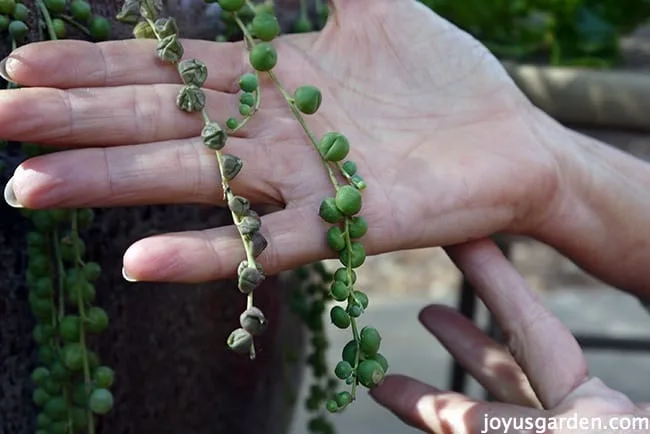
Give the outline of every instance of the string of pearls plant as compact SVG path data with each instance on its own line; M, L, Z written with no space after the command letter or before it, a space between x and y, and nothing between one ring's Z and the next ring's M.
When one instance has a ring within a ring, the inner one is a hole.
M355 399L358 385L371 388L381 383L388 368L387 360L379 353L381 336L373 326L359 329L358 320L368 306L368 296L354 287L356 276L355 269L363 265L367 253L360 240L368 231L368 222L359 214L362 207L362 192L367 185L358 173L356 164L347 158L351 147L348 139L339 132L329 132L319 139L310 129L304 115L314 115L321 107L322 97L319 89L310 85L301 86L291 92L284 87L274 72L278 59L278 54L272 42L281 32L271 1L257 5L248 0L217 0L229 23L234 22L242 35L252 70L242 75L239 82L240 90L239 118L232 116L222 124L210 117L206 110L206 97L201 88L207 78L208 71L204 63L197 59L183 59L184 52L174 18L158 17L163 5L157 0L126 0L118 17L122 21L135 24L134 33L136 37L154 38L158 40L156 53L160 60L176 67L184 85L177 95L176 104L181 111L201 113L204 123L201 135L204 145L215 153L221 177L223 194L244 247L245 255L237 270L239 290L248 297L246 307L240 318L240 326L230 334L226 343L233 351L255 357L254 337L263 332L268 322L262 311L254 305L254 293L265 278L264 271L256 259L268 245L260 232L261 218L251 207L249 200L233 191L229 183L240 173L243 163L239 157L224 153L229 135L243 128L261 108L260 75L265 74L274 83L320 158L331 182L334 194L324 199L320 205L318 215L329 227L326 233L328 246L338 254L342 266L334 273L328 296L344 305L333 306L329 313L330 321L339 329L351 329L352 338L342 351L342 358L333 372L349 386L351 390L335 393L326 402L326 409L333 413L343 410ZM316 311L309 312L321 317L325 298L321 298ZM322 340L315 335L312 340L322 350ZM241 15L252 17L246 24ZM306 17L303 1L301 19Z
M35 423L37 434L72 434L85 432L95 434L95 416L107 414L113 408L113 396L110 389L114 382L114 372L110 367L102 365L97 354L90 349L89 342L108 327L109 319L105 310L93 304L96 297L94 282L100 277L101 271L99 264L84 259L86 248L79 232L91 226L94 216L92 209L70 209L34 210L22 209L22 215L30 221L31 229L27 234L27 263L26 278L29 305L35 320L35 326L32 335L37 347L37 365L30 376L34 384L32 399L39 409ZM25 42L29 33L28 23L31 14L36 14L37 31L40 40L65 38L68 26L73 26L95 41L107 39L110 32L110 24L106 18L93 14L90 4L82 0L36 0L33 4L36 10L30 10L23 2L12 0L0 0L0 32L7 32L12 49ZM21 143L22 152L27 158L54 151L32 143ZM8 83L7 89L18 87L12 83Z

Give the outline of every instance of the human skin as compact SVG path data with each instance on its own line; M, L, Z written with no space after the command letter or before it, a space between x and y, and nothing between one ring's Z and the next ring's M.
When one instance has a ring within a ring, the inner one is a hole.
M280 59L275 72L289 90L306 83L321 87L325 101L320 111L306 120L318 137L331 130L342 131L352 142L351 156L367 183L362 212L371 227L363 241L369 254L433 246L449 246L499 233L523 234L548 243L605 282L644 297L650 290L650 231L644 229L650 218L650 205L644 189L650 181L650 165L567 129L536 109L515 86L497 60L480 43L412 0L351 0L334 2L334 12L323 32L284 36L275 41ZM29 160L20 165L4 192L9 203L32 208L126 206L152 204L191 203L222 205L216 159L200 142L201 117L179 111L173 102L181 85L176 70L156 60L153 40L92 44L79 41L45 42L20 48L10 55L3 73L26 88L0 92L0 135L3 139L36 142L70 149ZM264 80L261 112L240 132L230 139L226 150L243 158L245 168L232 183L233 190L259 205L273 205L281 210L263 216L263 233L270 245L259 259L268 275L334 255L325 243L326 224L316 215L321 200L333 193L320 160L272 83ZM134 280L196 282L232 277L244 252L233 226L200 231L165 234L137 241L124 253L125 272ZM210 75L205 85L210 117L223 121L238 111L237 78L249 69L242 45L185 40L186 58L197 57L207 63Z

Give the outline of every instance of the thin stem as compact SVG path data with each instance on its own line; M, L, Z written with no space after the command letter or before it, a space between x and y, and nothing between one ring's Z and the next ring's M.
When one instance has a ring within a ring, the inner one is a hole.
M306 0L300 0L300 16L302 19L307 18L308 18L307 9L307 4Z
M55 33L54 28L50 14L42 0L37 0L38 7L40 9L47 27L48 34L51 40L56 40L58 39Z
M80 317L80 344L82 348L83 360L83 368L84 380L87 392L90 392L91 380L85 336L85 309L82 291L78 284L81 280L79 278L81 272L79 267L80 261L80 255L78 227L78 220L77 209L72 209L72 229L74 256L75 273L77 277L77 304ZM93 416L91 411L87 408L88 426L88 434L94 434L95 430Z
M55 258L57 267L58 281L59 290L58 293L58 307L59 315L58 317L59 321L63 318L65 311L64 295L65 289L65 281L64 279L65 273L62 260L59 243L59 234L57 229L54 229L53 234L53 242Z
M82 32L87 36L91 36L91 34L88 28L74 20L71 16L64 14L58 14L54 16L64 21Z
M355 302L360 305L354 295L354 290L352 280L352 255L351 240L349 230L350 219L346 217L344 227L345 240L348 253L348 260L346 266L347 281L349 282L350 288L350 294L348 300L348 305L351 302ZM357 372L360 360L360 341L356 319L357 318L351 317L351 325L353 334L353 338L356 344L356 352L355 363L353 367L355 373ZM358 382L358 378L357 376L352 384L351 393L353 401L356 397L356 390Z

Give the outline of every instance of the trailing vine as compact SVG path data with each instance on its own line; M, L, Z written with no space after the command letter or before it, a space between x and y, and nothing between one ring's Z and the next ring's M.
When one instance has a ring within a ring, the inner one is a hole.
M163 4L158 0L126 0L117 18L121 21L134 24L135 38L154 38L158 41L156 51L159 60L176 68L183 83L176 99L176 106L184 112L201 114L204 124L201 135L204 145L214 153L219 167L223 197L230 211L245 252L237 270L239 290L246 296L246 307L240 317L240 327L234 330L227 339L227 344L232 350L254 359L256 355L254 338L264 332L268 320L254 302L254 293L265 278L264 271L256 259L268 245L261 233L261 218L251 207L249 200L233 191L230 183L240 172L244 163L239 157L224 152L230 134L242 129L261 108L261 76L266 75L278 90L321 161L332 186L333 195L324 199L316 212L329 227L325 234L328 245L338 256L342 265L334 274L328 292L316 284L306 293L314 298L304 317L312 333L311 342L315 349L308 359L318 379L325 377L324 349L327 343L322 327L326 299L332 299L345 305L333 305L328 316L335 327L351 330L351 339L342 351L342 358L333 373L348 386L349 390L337 392L332 382L313 385L307 407L317 412L324 406L331 413L340 412L355 400L358 386L371 388L381 383L388 368L387 360L379 353L381 336L374 327L359 328L358 321L368 306L368 296L355 288L356 276L355 270L365 263L366 251L360 240L368 231L368 222L359 214L362 207L362 192L367 186L357 171L356 164L347 158L350 150L349 140L341 132L329 132L318 139L309 127L304 116L316 114L322 103L322 95L319 89L310 85L300 86L292 92L283 85L274 71L278 61L278 54L272 42L281 32L271 1L256 5L249 0L217 0L225 15L226 24L234 24L241 33L251 69L240 77L239 119L233 116L221 123L211 118L206 109L206 96L202 89L208 73L206 65L198 59L183 59L184 51L175 21L172 17L159 17ZM321 414L310 422L310 429L315 432L330 429ZM304 1L298 23L307 19ZM305 23L298 26L307 31Z
M90 227L95 213L90 209L22 210L21 214L29 220L31 228L26 237L27 266L26 277L29 306L36 322L32 335L37 347L37 365L30 376L34 384L32 398L39 411L35 422L37 434L70 434L86 432L91 434L95 432L96 416L108 413L113 408L113 396L110 390L114 382L114 372L110 367L102 365L98 356L90 347L92 340L109 326L108 314L100 307L93 305L96 295L94 284L101 274L101 265L85 259L85 245L80 232ZM82 0L74 0L69 4L64 0L35 0L35 10L30 10L23 3L12 0L0 0L0 31L6 34L12 49L26 41L29 31L28 22L31 14L35 14L36 29L41 40L48 39L54 40L64 38L70 25L96 40L108 39L111 25L106 18L93 14L90 5ZM21 143L22 152L27 158L53 151L32 143ZM7 83L7 88L17 87L12 83Z

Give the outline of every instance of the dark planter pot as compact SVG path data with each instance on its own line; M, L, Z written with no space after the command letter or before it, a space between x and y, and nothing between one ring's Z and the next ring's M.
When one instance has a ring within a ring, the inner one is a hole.
M233 329L239 327L239 314L245 309L245 298L232 282L216 282L197 285L128 283L121 276L122 256L127 247L136 240L156 233L207 228L230 224L230 214L214 207L160 206L119 209L96 210L95 224L83 235L87 248L86 257L101 264L103 272L97 284L97 304L107 310L111 321L109 329L90 343L104 363L116 370L116 381L113 387L115 407L112 413L100 419L98 434L214 434L285 433L291 418L294 398L301 379L302 366L287 361L287 354L302 354L304 331L299 320L289 313L286 302L288 289L278 277L269 278L256 292L256 303L269 318L270 324L264 335L257 339L258 358L253 361L233 353L226 347L226 338ZM31 434L35 432L36 407L31 398L33 386L29 376L36 365L36 348L31 335L35 323L30 312L25 281L25 235L29 228L28 221L2 201L0 205L0 434ZM202 1L168 2L169 12L178 17L183 37L212 38L205 28L195 24L205 5ZM16 147L11 145L8 151L0 153L0 158L7 166L0 175L3 186L22 156L15 153ZM122 2L92 1L93 11L109 18L114 17ZM130 38L130 27L115 23L112 39ZM34 2L26 1L26 5L35 12ZM9 53L5 45L2 55Z

